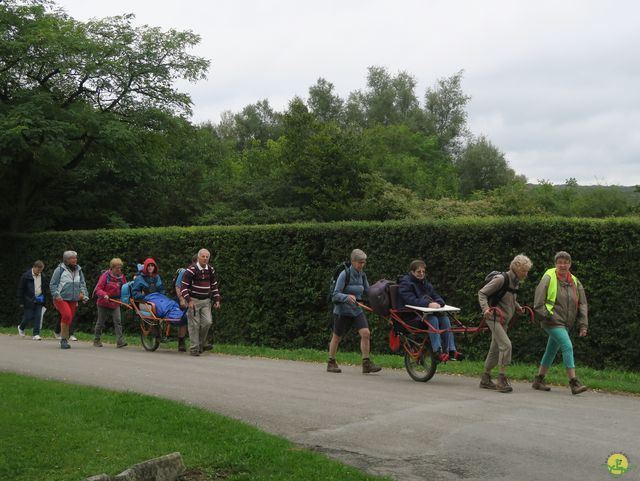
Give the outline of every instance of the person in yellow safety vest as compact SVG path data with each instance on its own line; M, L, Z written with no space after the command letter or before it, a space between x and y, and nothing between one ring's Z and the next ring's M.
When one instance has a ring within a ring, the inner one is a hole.
M545 382L545 375L555 359L557 352L561 350L572 394L578 394L587 390L586 386L582 385L576 377L572 343L569 334L569 330L577 321L579 328L579 337L587 337L588 327L588 309L586 295L581 282L570 272L571 262L571 255L564 251L559 251L554 257L555 267L547 270L535 290L534 309L541 320L541 326L549 336L545 352L541 361L537 375L534 379L532 388L536 390L549 391L550 387Z

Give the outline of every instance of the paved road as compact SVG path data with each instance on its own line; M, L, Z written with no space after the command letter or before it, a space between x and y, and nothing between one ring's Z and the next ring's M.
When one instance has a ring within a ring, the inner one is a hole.
M166 350L148 354L138 347L119 349L109 345L99 349L83 342L73 343L70 351L62 351L54 340L34 341L3 335L0 339L0 370L125 391L136 391L197 405L241 420L374 474L389 475L400 480L515 480L519 481L562 480L598 481L612 479L604 464L612 452L624 452L636 467L621 479L640 480L640 398L591 392L572 397L567 388L559 387L547 393L533 391L528 384L515 383L513 394L502 394L478 389L476 379L437 374L429 383L416 383L402 370L386 370L374 375L362 375L357 367L344 367L340 375L326 373L320 364L227 356L210 353L198 358Z

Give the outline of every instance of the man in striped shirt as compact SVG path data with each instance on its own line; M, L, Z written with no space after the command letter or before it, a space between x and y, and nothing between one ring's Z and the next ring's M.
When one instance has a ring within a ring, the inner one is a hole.
M204 350L212 320L211 312L212 302L214 308L219 309L221 298L218 287L217 275L214 268L209 264L210 252L204 248L198 252L197 261L187 268L182 279L181 294L188 306L188 328L190 340L190 355L199 356Z

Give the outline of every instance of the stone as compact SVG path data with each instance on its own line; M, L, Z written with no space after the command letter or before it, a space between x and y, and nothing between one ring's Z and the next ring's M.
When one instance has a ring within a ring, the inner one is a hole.
M112 478L111 481L174 481L185 472L185 467L180 453L176 452L170 454L139 463L133 466Z

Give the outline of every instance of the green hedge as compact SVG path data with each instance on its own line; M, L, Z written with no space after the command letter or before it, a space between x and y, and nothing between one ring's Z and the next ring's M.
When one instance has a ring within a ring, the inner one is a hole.
M506 269L513 256L523 252L533 260L534 266L520 296L522 303L532 303L535 286L543 272L551 266L554 253L560 249L569 251L574 258L573 271L584 283L590 304L590 336L574 340L578 363L600 368L607 366L638 368L640 364L640 315L635 294L640 274L640 223L639 219L584 220L512 218L486 219L466 219L430 222L366 222L229 227L164 228L59 232L2 237L2 325L16 325L20 315L15 302L15 288L18 277L38 257L46 263L46 272L51 273L66 248L76 250L88 281L90 290L111 257L120 257L127 263L150 256L155 258L165 282L169 283L176 268L185 265L200 247L209 247L220 276L224 308L215 315L214 334L219 342L260 344L275 347L303 347L325 348L329 339L327 290L331 273L338 262L347 258L352 248L360 247L370 256L366 271L371 282L383 277L395 279L415 257L426 259L428 277L448 302L463 309L461 318L468 323L478 323L477 291L485 274L494 269ZM538 327L522 324L512 333L515 360L537 362L544 350L545 337ZM479 335L458 340L459 347L480 358L487 349L489 335ZM387 328L383 320L372 315L374 352L386 352ZM91 330L95 317L94 303L79 308L77 317L82 330ZM353 335L346 338L344 348L357 349L357 339ZM135 330L135 321L127 314L128 329ZM56 314L50 309L46 322L53 324Z

